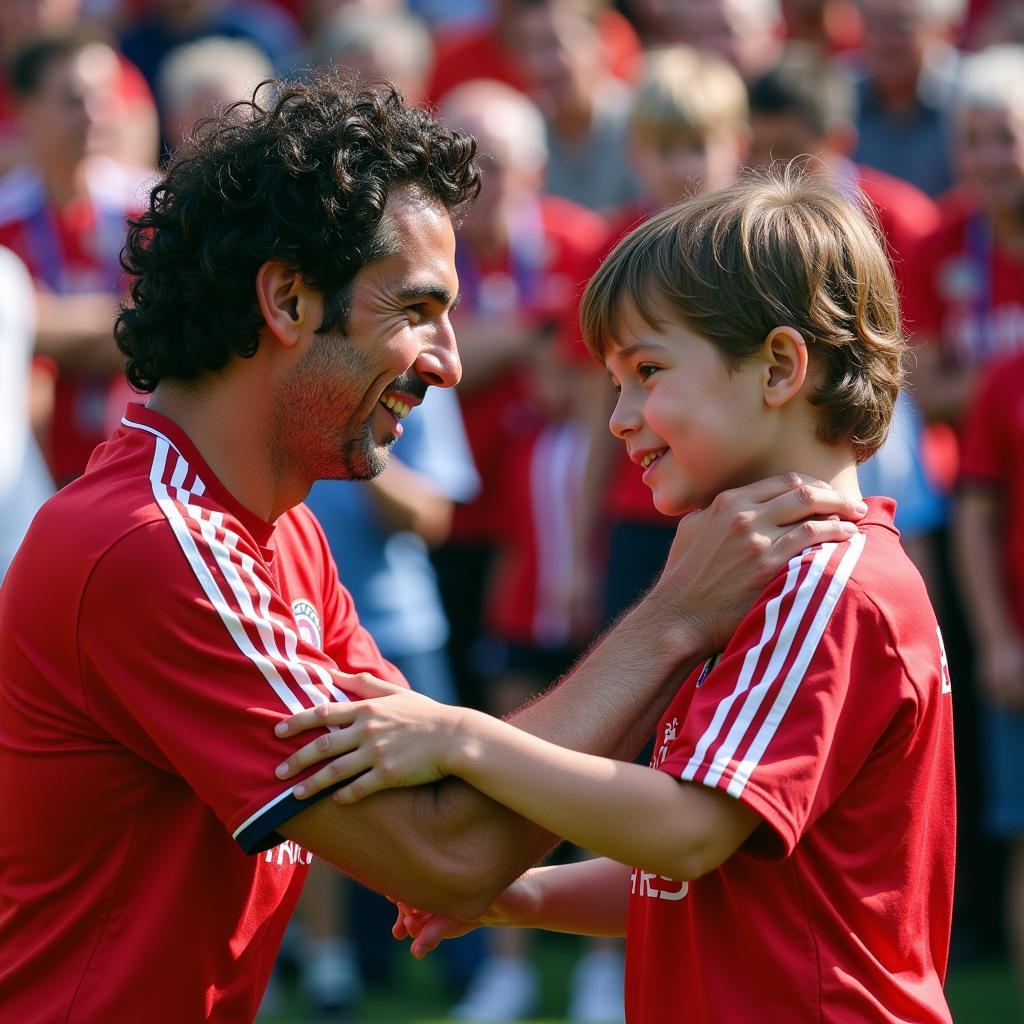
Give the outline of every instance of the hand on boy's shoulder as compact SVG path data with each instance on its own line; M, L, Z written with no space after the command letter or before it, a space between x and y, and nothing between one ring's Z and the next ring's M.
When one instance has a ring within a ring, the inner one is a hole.
M767 584L794 555L815 544L846 540L856 532L855 522L867 512L866 506L842 495L820 481L795 473L788 473L719 494L708 507L681 519L665 569L656 587L659 601L665 601L693 627L699 647L708 654L721 649Z

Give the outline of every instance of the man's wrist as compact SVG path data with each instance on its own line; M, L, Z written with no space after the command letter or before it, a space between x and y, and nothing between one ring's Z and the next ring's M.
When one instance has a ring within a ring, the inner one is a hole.
M715 653L709 634L700 615L680 607L677 596L661 595L662 586L659 581L629 614L636 617L645 630L650 630L657 638L657 648L675 663L680 665L708 657Z

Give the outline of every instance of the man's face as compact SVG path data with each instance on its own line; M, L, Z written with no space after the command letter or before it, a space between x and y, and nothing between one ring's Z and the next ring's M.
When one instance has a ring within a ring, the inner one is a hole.
M458 280L454 265L455 241L450 218L441 204L403 188L389 196L382 226L393 252L362 267L351 285L347 333L309 334L306 350L278 387L275 426L284 458L301 461L310 479L370 479L387 467L387 449L402 432L400 422L422 399L428 386L451 387L461 378L461 365L448 315L457 296Z

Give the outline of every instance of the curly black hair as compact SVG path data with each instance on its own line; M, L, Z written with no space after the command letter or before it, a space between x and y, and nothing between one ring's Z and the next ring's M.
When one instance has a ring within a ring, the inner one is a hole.
M263 320L256 303L255 278L260 265L272 258L300 272L306 282L324 295L324 331L346 328L350 283L361 267L386 253L389 243L380 227L388 195L396 186L413 185L455 213L475 199L480 187L475 140L440 123L429 113L407 105L392 86L366 86L322 75L307 83L268 80L222 115L200 121L150 193L148 210L129 222L128 238L120 259L131 279L131 300L120 307L114 331L119 349L127 356L126 375L138 391L151 392L162 379L187 380L224 367L233 354L249 358L257 351Z

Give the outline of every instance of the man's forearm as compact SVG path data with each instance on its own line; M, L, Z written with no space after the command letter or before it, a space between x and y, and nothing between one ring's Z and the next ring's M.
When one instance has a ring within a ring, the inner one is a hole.
M604 756L632 759L653 731L663 711L703 652L687 622L674 618L654 599L646 599L621 619L616 626L603 637L577 667L550 690L509 717L509 721L522 730L567 748Z

